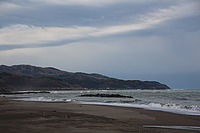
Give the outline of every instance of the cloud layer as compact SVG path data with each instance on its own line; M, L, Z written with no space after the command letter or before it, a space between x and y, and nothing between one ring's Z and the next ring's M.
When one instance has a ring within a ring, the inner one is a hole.
M181 77L178 75L192 75L192 73L200 73L199 52L200 47L199 43L200 27L200 2L196 0L159 1L159 0L101 0L28 0L22 0L16 1L12 0L0 1L0 63L9 65L14 64L29 64L43 66L53 66L70 71L96 72L120 78L133 79L156 80L166 83L172 83L172 80L168 80L172 74L175 77ZM198 85L191 80L187 84L195 89ZM179 84L173 84L173 87L179 87Z
M182 18L195 15L200 14L200 12L197 8L194 2L192 4L173 6L170 7L166 9L160 9L155 12L148 13L146 14L142 14L142 18L141 16L136 24L136 22L132 22L131 24L119 25L115 25L99 27L82 26L70 27L38 27L30 25L15 24L7 27L3 27L0 31L0 45L28 45L48 43L54 41L73 40L92 37L104 36L111 35L120 34L128 32L134 32L140 30L145 30L149 28L156 28L155 26L161 25L161 24L166 22L167 21L179 18ZM49 2L53 2L55 1L51 1Z

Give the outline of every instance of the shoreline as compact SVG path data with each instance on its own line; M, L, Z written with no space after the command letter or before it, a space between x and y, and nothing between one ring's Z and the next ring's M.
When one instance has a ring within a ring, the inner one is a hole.
M90 102L92 103L88 102L78 102L81 104L96 105L109 106L118 107L131 108L135 108L148 110L157 111L166 112L176 114L187 115L196 116L200 116L200 112L194 111L190 111L190 112L187 110L179 110L163 108L160 107L159 109L159 107L155 108L154 106L154 108L147 105L141 105L137 104L139 105L128 104L124 104L116 103L118 104L103 103L94 103Z
M142 109L138 108L132 108L112 106L96 105L79 104L62 102L32 102L28 101L8 100L13 98L0 96L0 132L5 133L14 133L18 132L23 133L28 132L32 133L36 132L47 133L65 133L63 132L71 133L101 133L99 132L108 133L126 133L130 132L153 133L195 133L200 132L195 130L179 129L175 129L148 127L144 127L147 126L189 126L200 127L200 116L183 115L160 111Z
M160 111L172 113L176 114L189 115L196 116L200 116L200 112L195 110L191 110L179 108L180 109L174 108L176 109L172 108L160 107L156 107L146 104L148 105L144 104L137 104L121 103L111 103L95 102L88 102L76 101L76 100L74 101L70 99L51 100L49 99L32 99L29 97L16 97L12 98L12 100L16 100L18 99L19 101L34 102L44 102L57 103L61 102L66 103L72 102L70 103L80 104L97 105L109 106L118 107L135 108L150 110L155 111ZM2 97L1 94L0 97ZM9 94L8 97L10 97Z

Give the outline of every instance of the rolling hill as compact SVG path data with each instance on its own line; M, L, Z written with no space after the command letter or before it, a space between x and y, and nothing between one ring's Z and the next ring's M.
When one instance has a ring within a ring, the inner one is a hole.
M89 89L170 89L168 86L155 81L151 81L129 80L122 80L105 76L98 74L94 73L94 74L81 73L79 72L75 73L63 71L60 70L52 67L45 67L45 68L28 65L19 65L9 66L1 65L0 68L0 88L2 92L10 91L29 90L66 90Z

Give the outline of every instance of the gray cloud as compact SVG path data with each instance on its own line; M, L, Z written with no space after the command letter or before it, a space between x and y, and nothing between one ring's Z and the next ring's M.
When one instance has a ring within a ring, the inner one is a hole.
M16 64L29 64L41 66L54 66L64 70L90 72L97 72L111 76L128 79L157 80L168 84L173 88L196 88L200 87L199 82L197 82L200 71L199 54L200 15L199 1L193 0L186 0L168 1L152 0L148 1L144 0L139 1L131 0L103 0L96 3L92 0L81 2L77 0L63 0L65 1L55 0L44 1L38 0L20 0L18 1L10 0L0 2L0 62L7 65ZM185 81L183 85L181 81Z

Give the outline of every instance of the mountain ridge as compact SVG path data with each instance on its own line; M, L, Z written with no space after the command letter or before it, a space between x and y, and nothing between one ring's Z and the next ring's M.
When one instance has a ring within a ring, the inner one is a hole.
M155 81L151 81L129 80L125 80L114 78L109 77L96 73L89 74L87 73L78 72L74 73L60 70L56 68L52 67L39 67L28 65L15 65L11 66L1 65L0 68L0 87L2 91L6 91L31 90L64 90L87 89L140 89L171 89L166 85Z

